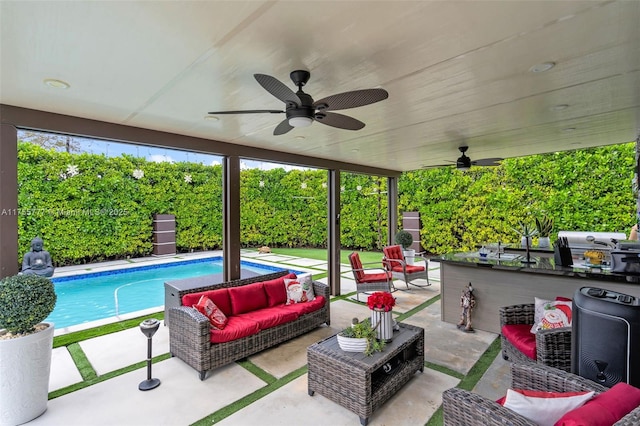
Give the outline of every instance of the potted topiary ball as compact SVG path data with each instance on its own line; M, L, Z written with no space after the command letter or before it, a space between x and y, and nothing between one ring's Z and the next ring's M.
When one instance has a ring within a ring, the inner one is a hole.
M413 238L412 234L405 230L400 230L395 236L395 242L403 247L403 254L405 258L406 263L410 265L414 264L415 250L410 248L413 243Z
M43 322L53 310L57 299L53 283L47 278L35 275L19 275L3 278L0 282L0 363L2 370L0 377L0 399L2 406L0 413L0 424L18 425L27 422L41 415L46 409L47 404L54 324Z

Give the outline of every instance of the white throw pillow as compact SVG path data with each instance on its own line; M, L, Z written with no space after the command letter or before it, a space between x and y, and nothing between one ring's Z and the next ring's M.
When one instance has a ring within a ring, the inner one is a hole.
M542 426L552 426L566 413L581 406L594 396L594 392L581 392L559 393L527 391L521 391L531 394L536 394L541 396L526 396L518 391L509 388L503 406Z

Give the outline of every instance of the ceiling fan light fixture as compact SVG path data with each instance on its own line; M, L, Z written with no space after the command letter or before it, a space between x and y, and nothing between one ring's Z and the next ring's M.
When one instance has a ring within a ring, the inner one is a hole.
M307 117L290 117L288 121L289 125L293 127L307 127L311 125L313 121L311 118Z

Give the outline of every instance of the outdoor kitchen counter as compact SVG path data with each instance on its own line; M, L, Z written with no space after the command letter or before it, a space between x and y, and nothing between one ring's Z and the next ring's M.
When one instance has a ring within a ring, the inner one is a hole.
M441 319L446 322L455 323L459 321L461 312L460 301L462 291L471 283L476 297L476 306L472 314L473 328L500 334L498 311L500 307L518 304L534 303L534 297L552 300L559 296L572 298L576 290L582 287L595 287L608 289L640 298L640 276L614 273L602 269L574 266L570 267L556 266L553 258L530 256L535 263L526 264L516 255L507 253L499 259L492 257L482 260L477 253L452 253L430 259L440 263L441 293Z

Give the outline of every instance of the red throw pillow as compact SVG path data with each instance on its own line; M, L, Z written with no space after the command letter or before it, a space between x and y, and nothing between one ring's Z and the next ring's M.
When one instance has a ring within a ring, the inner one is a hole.
M634 409L640 405L640 389L622 382L617 384L605 392L595 396L581 407L568 412L555 423L555 426L610 426L617 422Z
M222 330L226 326L228 319L224 313L217 307L213 301L207 297L208 296L203 295L197 304L192 306L208 318L212 326L218 329Z

